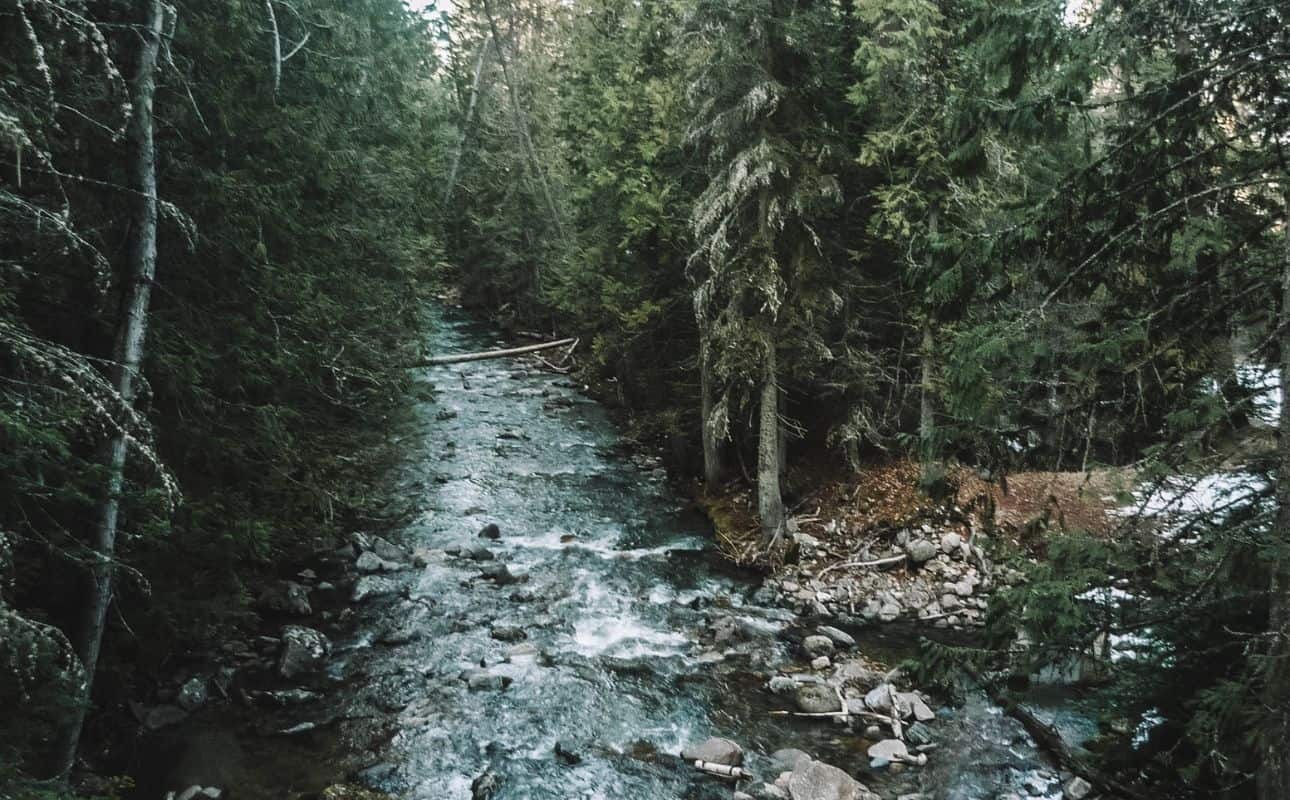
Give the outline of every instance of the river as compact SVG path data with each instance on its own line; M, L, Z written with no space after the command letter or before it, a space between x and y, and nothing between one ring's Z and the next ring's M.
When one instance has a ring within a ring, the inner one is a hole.
M769 753L793 746L848 771L888 798L914 792L957 800L1018 794L1060 797L1058 782L1019 727L977 697L955 709L940 709L931 763L923 769L870 773L863 739L834 722L772 717L769 711L786 705L763 687L775 670L804 668L790 643L803 632L792 614L751 602L756 577L732 570L712 552L709 523L672 487L656 461L626 448L609 415L566 378L511 360L491 360L422 369L422 387L404 491L416 499L416 514L401 535L401 544L430 554L424 570L399 573L405 595L362 605L327 665L325 702L284 711L258 726L259 742L241 746L256 753L258 789L231 796L285 796L344 766L372 788L419 800L470 798L472 780L487 770L495 773L499 800L729 798L732 790L674 759L684 743L725 736L744 746L750 770L769 779ZM502 345L495 330L453 309L434 308L433 351L473 351ZM884 661L908 652L912 637L854 630L865 652ZM519 580L506 586L477 577L482 566L501 562ZM507 688L473 690L462 675L485 669ZM322 717L332 723L292 736L263 735ZM489 563L441 553L483 545L495 558ZM712 642L713 623L738 631L729 641ZM487 523L497 524L501 537L492 541L476 535ZM557 743L575 758L557 757Z

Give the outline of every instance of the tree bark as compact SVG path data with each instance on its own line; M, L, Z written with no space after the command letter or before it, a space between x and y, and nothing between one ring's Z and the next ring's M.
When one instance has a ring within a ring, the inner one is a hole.
M774 544L782 534L785 524L783 503L780 489L779 456L780 427L778 410L779 392L777 381L777 356L773 333L767 336L763 379L760 396L758 464L757 481L758 503L761 531L761 542L765 547Z
M1264 658L1262 701L1264 717L1260 739L1261 756L1257 776L1258 800L1285 800L1290 797L1290 695L1290 193L1286 193L1284 224L1284 246L1281 278L1282 288L1279 341L1281 358L1280 369L1281 408L1279 422L1278 463L1276 494L1278 509L1273 536L1274 560L1269 586L1268 648Z
M487 41L482 43L474 65L471 88L461 132L451 156L448 175L443 197L444 206L448 203L455 188L455 184L469 129L474 117L477 101L480 93L482 76L487 54L491 46Z
M142 41L136 74L131 84L132 108L128 140L131 146L131 183L135 193L132 226L133 235L122 300L123 312L114 347L112 381L124 405L132 406L137 394L147 326L150 295L156 268L158 206L153 119L156 68L167 12L161 0L145 0L147 24L140 32ZM92 539L94 562L90 569L89 595L74 646L85 673L85 684L60 736L59 775L64 778L71 772L89 703L110 604L120 506L129 441L125 432L118 432L107 445L105 461L108 471L108 480Z
M715 390L712 359L708 343L700 342L700 353L701 409L702 423L701 432L703 453L705 485L709 491L714 490L720 485L723 475L723 470L720 438L713 419Z
M921 325L920 365L921 369L920 384L919 455L922 480L925 487L939 479L940 471L936 463L937 458L934 399L934 335L932 311L930 307L925 310ZM929 229L934 238L938 231L938 214L934 207L930 213Z

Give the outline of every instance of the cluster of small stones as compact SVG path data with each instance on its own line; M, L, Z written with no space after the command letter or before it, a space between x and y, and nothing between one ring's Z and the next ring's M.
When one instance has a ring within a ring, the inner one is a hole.
M800 560L764 582L762 599L790 608L799 614L848 622L863 621L876 622L918 621L940 628L963 629L982 625L990 591L1001 582L1010 583L1021 577L1013 571L992 567L979 547L969 544L959 533L951 531L936 535L929 525L917 531L901 531L888 551L850 560L876 561L904 557L903 563L829 569L841 559L824 549L815 537L801 533L793 535L800 551Z

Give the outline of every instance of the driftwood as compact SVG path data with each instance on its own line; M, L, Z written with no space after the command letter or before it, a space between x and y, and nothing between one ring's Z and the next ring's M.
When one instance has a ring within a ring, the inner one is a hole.
M1064 768L1087 781L1100 791L1107 794L1135 800L1145 800L1145 796L1097 769L1073 751L1055 727L1042 721L1029 710L986 679L976 670L966 669L967 674L982 687L1003 712L1019 722L1040 748L1047 752Z
M822 570L815 576L817 579L832 570L851 567L867 567L882 566L902 562L907 559L907 555L901 553L900 555L873 560L865 561L840 562L829 566Z
M700 760L695 760L692 765L697 769L712 775L724 778L738 780L743 778L750 777L748 772L737 766L733 766Z
M578 338L568 338L557 341L519 347L462 354L433 357L407 365L411 368L449 364L508 357L541 351L576 344Z

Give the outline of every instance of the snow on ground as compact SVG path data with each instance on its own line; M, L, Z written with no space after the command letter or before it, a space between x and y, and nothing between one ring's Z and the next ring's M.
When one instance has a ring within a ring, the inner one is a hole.
M1278 423L1281 410L1280 369L1260 364L1248 363L1240 365L1236 368L1237 379L1244 388L1253 393L1252 402L1254 415L1265 424L1274 425Z

